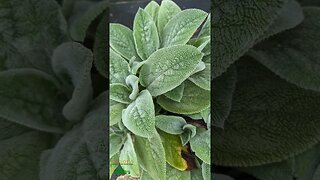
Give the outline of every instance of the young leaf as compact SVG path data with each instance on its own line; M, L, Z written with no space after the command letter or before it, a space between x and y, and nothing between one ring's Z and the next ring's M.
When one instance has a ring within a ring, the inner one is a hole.
M109 78L108 65L108 63L107 65L109 59L108 56L105 55L108 54L108 47L105 45L108 44L108 40L109 41L107 36L108 32L108 22L107 18L108 18L107 12L106 11L103 15L101 20L97 28L96 34L95 35L95 39L93 48L94 60L94 64L97 70L100 74L106 78Z
M170 0L163 0L159 9L157 23L159 37L162 37L162 33L164 28L169 21L171 19L177 14L182 11L181 10L180 7L172 1Z
M110 71L110 83L119 83L126 84L126 78L129 74L130 75L129 69L130 69L128 62L115 52L111 49L110 50L110 67L109 65Z
M175 168L174 168L169 165L167 165L166 172L167 170L166 179L167 180L194 180L192 179L191 179L191 175L190 171L180 171Z
M320 123L319 118L320 112L316 110L320 102L320 94L316 92L300 88L281 79L262 65L254 61L246 59L243 59L237 63L238 79L233 97L232 109L225 125L224 131L222 132L213 127L212 133L215 141L212 141L213 157L213 162L218 165L251 166L281 161L293 155L303 151L309 147L316 144L320 135L319 129Z
M157 100L157 102L161 107L170 112L182 114L189 114L198 113L207 108L210 106L210 91L207 91L197 86L191 82L189 81L184 81L185 85L184 92L183 96L180 102L177 102L167 98L164 96L159 96Z
M138 157L138 161L143 168L153 179L160 180L165 180L166 172L166 164L165 151L162 144L161 139L158 133L154 129L154 136L153 136L149 138L145 138L137 136L135 136L134 146Z
M280 34L256 46L249 54L270 69L275 73L286 80L303 88L320 91L320 66L319 64L320 60L319 43L318 45L320 23L319 22L320 8L312 7L304 8L305 19L300 25L293 29Z
M133 75L129 75L126 79L126 84L131 87L132 91L133 92L129 95L129 99L134 100L135 100L139 93L139 78L137 76Z
M167 133L172 134L179 134L183 133L183 126L187 124L185 120L181 117L177 116L157 115L155 121L156 127Z
M202 53L192 46L186 45L178 45L173 47L165 48L161 49L157 51L150 56L147 61L142 67L140 71L140 83L150 91L151 95L156 96L160 95L169 91L175 88L181 84L185 80L189 77L200 61L203 57Z
M180 102L183 96L184 87L184 83L181 83L179 86L173 89L172 90L165 93L164 92L164 96L165 96L170 99L175 101Z
M219 76L228 69L227 68L237 60L253 46L258 38L267 30L274 21L286 1L287 0L271 0L266 3L263 1L258 0L242 1L236 3L233 1L225 1L221 2L218 0L213 0L212 5L213 19L215 19L212 23L212 51L216 53L212 54L213 65L212 74L213 78Z
M159 48L159 39L156 25L151 16L144 10L140 8L139 9L134 20L133 31L133 35L136 49L137 53L142 60L146 60L149 56Z
M64 119L61 113L63 104L66 102L52 77L40 71L33 69L14 69L16 70L11 70L0 72L0 89L1 93L0 98L0 117L12 122L31 128L48 132L61 133L63 132L62 128L64 124Z
M195 136L196 134L196 127L190 124L185 124L187 125L184 125L182 129L185 131L190 131L190 136L191 138Z
M52 70L50 60L54 49L60 44L68 40L67 35L67 24L60 10L59 4L54 0L20 0L16 1L8 0L2 0L0 9L1 19L0 47L1 45L0 54L0 70L2 71L7 69L20 68L33 68L52 74Z
M155 129L155 113L154 106L151 94L146 90L142 90L144 91L141 91L137 98L124 110L122 114L122 119L123 123L130 131L139 136L144 137L152 137Z
M1 167L0 175L0 179L39 179L39 165L41 152L48 148L50 139L48 135L46 134L35 131L31 131L5 140L0 141L0 169Z
M211 138L210 131L211 130L207 130L207 131L199 133L194 137L190 139L190 143L192 151L194 151L197 156L198 157L203 161L208 164L212 163L211 162L211 157L210 159L211 153L211 143L210 136Z
M120 155L119 160L121 163L127 162L130 164L121 164L121 166L124 170L129 171L131 176L137 177L140 176L140 168L138 163L137 156L135 152L133 142L130 134L127 134L127 139L121 151Z
M133 36L133 32L130 29L123 25L115 23L110 23L109 28L110 47L112 47L115 51L128 60L132 58L133 57L138 57L137 53L136 52L134 40ZM110 74L112 74L111 71Z
M213 89L212 91L214 94L212 101L212 105L213 109L212 116L213 125L217 127L223 128L224 126L225 121L229 115L231 110L232 102L233 95L237 79L237 74L235 66L231 66L228 71L223 74L217 78L214 79L212 83Z
M160 7L158 3L154 1L151 1L145 8L144 10L152 17L154 22L157 23L159 9Z
M115 83L110 85L110 99L114 101L126 104L128 104L131 102L131 98L130 100L129 96L131 92L130 89L126 86L122 84L118 83Z
M109 5L109 1L104 1L92 3L88 7L87 3L82 1L82 3L86 3L85 5L86 7L85 12L82 7L70 17L69 22L69 28L70 34L73 40L82 42L84 41L86 36L87 30L92 22L93 21L101 14L102 14ZM81 4L77 6L75 7L80 7L81 5Z
M161 37L162 38L161 42L162 47L168 47L176 45L183 45L187 43L199 27L203 22L207 16L207 13L201 10L197 9L188 9L182 11L172 18L166 25L163 30L163 33Z
M109 121L110 119L109 125L112 126L116 124L121 121L121 119L123 108L124 110L126 106L125 105L120 103L116 103L116 104L110 106L110 116Z
M72 42L64 43L55 49L52 59L52 66L54 71L62 83L62 85L68 87L72 86L71 93L72 93L71 98L68 102L63 109L63 114L68 120L73 121L81 121L87 110L88 106L92 100L93 92L90 73L92 68L93 56L92 52L79 43ZM68 88L67 91L70 91Z
M205 64L205 68L204 70L194 74L188 78L189 80L195 84L203 89L210 91L211 89L210 83L211 81L211 65L207 63Z
M181 143L179 136L175 135L168 134L164 132L160 131L159 132L160 136L162 140L163 146L165 151L166 161L173 167L181 171L185 171L188 167L187 161L182 157L183 146Z
M204 161L204 164L203 162L201 166L203 178L205 180L211 180L211 168L209 164L206 164Z
M180 136L181 141L183 146L186 146L189 142L191 138L191 131L184 131Z

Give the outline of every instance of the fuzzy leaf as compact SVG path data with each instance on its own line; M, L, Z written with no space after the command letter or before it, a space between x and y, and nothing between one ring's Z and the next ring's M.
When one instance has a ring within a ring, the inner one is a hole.
M167 170L166 179L167 180L193 180L191 179L191 175L190 171L180 171L175 168L174 168L169 165L167 165L166 172Z
M207 17L207 19L200 32L198 36L198 38L206 37L207 36L211 36L211 15L210 13Z
M157 115L155 121L156 127L167 133L171 134L175 134L175 135L183 133L183 126L187 124L185 120L181 117L177 116Z
M130 73L129 70L129 66L128 62L119 55L114 51L111 48L110 51L110 64L109 68L110 74L109 79L110 77L110 83L119 83L126 84L126 77L131 74Z
M83 8L82 8L72 14L69 20L69 28L70 34L73 40L83 42L85 39L87 31L91 23L100 15L104 12L109 5L109 1L102 1L100 2L96 2L89 6L85 5L87 7L84 11Z
M211 168L209 164L203 163L202 163L201 167L202 171L202 175L204 180L211 180Z
M109 145L110 149L109 150L109 158L113 157L116 154L120 152L120 149L122 146L123 145L121 137L119 137L119 136L115 134L111 134L109 137L109 142L110 140Z
M258 0L243 0L245 1L229 0L224 1L218 0L212 0L212 16L213 20L212 24L212 51L216 53L212 54L213 65L212 74L213 78L219 76L226 71L228 67L236 61L254 45L256 40L267 30L274 21L286 0L271 0L267 2Z
M126 104L129 104L131 101L129 97L130 93L131 93L130 89L126 86L122 84L118 83L115 83L110 85L110 99L114 101Z
M158 3L154 1L150 1L150 3L148 3L148 4L145 8L144 10L152 17L154 22L157 23L159 9L160 7Z
M316 144L320 136L319 128L320 124L319 118L320 113L314 109L320 105L320 94L313 91L302 89L281 79L262 65L254 61L246 59L243 59L237 63L238 79L233 99L232 108L231 112L226 122L224 131L220 131L213 127L213 136L215 140L212 143L213 155L213 163L218 165L237 166L250 166L282 161L293 155L303 151L309 147Z
M211 89L210 83L211 79L211 65L207 63L205 64L205 68L204 70L194 74L188 78L189 80L195 84L203 89L210 91Z
M197 133L197 135L196 136L190 139L190 143L192 151L194 151L197 156L198 157L203 161L208 164L212 163L211 162L211 143L210 136L211 138L210 131L211 130L208 130L203 132Z
M138 157L138 161L144 170L146 170L149 175L154 179L161 180L165 180L166 172L166 166L165 151L162 144L161 139L158 133L157 133L155 129L154 136L149 138L145 138L137 136L135 136L134 146Z
M163 145L165 152L166 160L168 164L169 164L176 169L180 170L181 171L185 171L188 167L187 161L182 157L183 146L181 143L179 136L175 135L173 135L160 131L159 132L160 136L162 140Z
M275 73L286 80L303 88L320 91L320 64L319 66L320 59L319 44L317 44L319 38L320 18L319 19L320 12L320 8L312 7L304 8L305 19L300 25L293 29L278 35L256 46L249 54L270 69Z
M178 86L191 75L193 71L202 58L203 57L202 53L192 46L186 45L179 45L171 47L160 49L150 56L147 61L142 67L140 71L140 83L149 90L152 96L157 96L167 92L177 87Z
M182 83L177 87L175 88L170 91L167 92L163 95L170 99L175 101L180 102L183 96L184 87L184 83Z
M124 110L126 106L125 105L120 103L116 103L116 104L110 106L110 120L109 125L112 126L116 124L121 121L122 114L123 108Z
M109 78L108 65L108 63L109 59L107 55L108 53L108 47L105 45L108 44L108 40L109 41L107 36L108 32L108 27L109 29L107 18L108 17L106 11L103 15L101 20L98 26L96 31L94 45L93 49L94 59L94 64L97 70L100 74L106 78Z
M122 119L123 123L130 131L139 136L144 137L152 137L155 129L155 112L152 97L148 91L147 90L143 90L133 102L123 111L122 115Z
M231 110L232 102L233 95L237 79L237 74L235 66L231 66L228 71L223 74L217 78L213 80L212 84L213 88L212 92L214 92L214 96L212 102L213 111L212 114L213 125L217 127L223 128L224 126L225 121L229 115Z
M137 156L135 152L133 142L130 134L127 134L127 139L125 143L124 142L124 146L121 151L119 159L120 162L127 162L131 164L121 164L121 166L124 170L129 171L131 176L137 177L140 176L140 168L138 163Z
M81 121L87 110L88 106L92 99L93 93L91 78L91 71L93 59L93 55L91 51L82 45L78 43L68 42L61 45L55 49L52 59L52 63L53 69L56 74L64 87L67 87L66 90L69 94L72 93L71 98L68 102L63 109L63 114L68 120L73 121Z
M51 74L52 70L50 61L54 48L60 44L68 40L67 35L67 25L58 5L55 0L1 0L0 17L1 21L0 25L1 29L0 38L0 71L15 68L34 68Z
M63 104L65 103L64 97L61 93L52 77L40 71L33 69L14 69L16 70L11 70L0 72L0 107L0 117L12 122L31 128L43 131L50 132L61 133L63 132L62 128L64 124L64 119L61 113Z
M158 104L163 108L168 111L175 113L184 114L191 114L200 112L205 109L209 107L210 103L210 91L205 91L207 90L202 89L191 82L189 81L185 81L185 87L183 96L180 102L177 102L167 98L164 96L160 96L157 100Z
M172 18L166 25L163 30L162 38L161 42L162 47L168 47L176 45L183 45L187 43L193 35L203 22L207 16L207 13L201 10L197 9L188 9L182 11Z
M144 10L140 8L139 9L134 20L133 30L133 34L136 50L138 54L142 60L146 60L149 56L159 48L159 38L156 25L151 16Z
M164 28L169 21L177 14L182 11L181 10L180 7L172 1L170 0L163 0L159 9L157 23L159 37L162 37L162 33Z
M202 174L201 169L194 169L192 170L191 171L191 180L203 180L203 178Z
M137 58L138 56L136 52L134 40L133 36L133 32L127 27L123 25L115 23L110 23L109 26L110 30L109 28L110 48L111 46L115 51L128 60L129 60L133 57L135 57ZM112 74L111 71L110 74Z

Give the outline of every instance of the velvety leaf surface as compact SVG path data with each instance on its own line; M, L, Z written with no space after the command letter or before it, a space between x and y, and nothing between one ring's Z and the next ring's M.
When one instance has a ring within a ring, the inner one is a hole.
M163 145L165 152L166 160L168 164L176 169L181 171L185 171L188 167L187 161L183 158L182 153L184 147L183 146L180 140L179 136L166 133L162 131L159 131L160 136L162 140Z
M197 133L196 136L190 139L190 143L192 151L194 151L197 156L198 157L203 161L208 164L212 163L211 162L211 148L210 139L211 135L210 134L210 130L208 130L206 131Z
M158 103L161 107L170 112L182 114L191 114L200 112L205 109L209 107L210 103L210 91L207 91L197 86L191 82L190 81L186 81L184 82L185 86L184 93L182 98L180 102L177 102L165 97L166 96L159 96L157 100Z
M154 136L150 138L145 138L137 136L135 136L134 146L138 157L138 161L143 168L153 179L164 180L165 180L166 172L166 164L165 151L162 144L161 139L159 135L155 129Z
M209 164L203 163L202 164L201 166L203 178L205 180L211 180L211 168Z
M191 180L191 175L190 171L180 171L174 168L169 165L167 165L166 172L167 170L166 179L167 180Z
M143 90L133 102L123 111L122 116L122 121L125 126L132 132L137 135L143 137L152 137L155 130L155 112L152 97L148 91L147 90Z
M105 12L98 26L96 31L94 45L93 49L94 59L94 64L97 70L100 74L106 78L109 78L108 66L107 62L109 61L108 54L108 48L106 45L108 44L108 40L109 41L107 36L109 28L108 23L107 16L108 18L107 12Z
M116 124L121 121L122 115L122 110L126 108L126 106L124 104L119 103L112 105L110 107L109 125L112 126Z
M110 63L109 68L110 75L109 77L110 79L110 83L121 83L126 84L126 77L130 74L129 70L129 66L128 62L114 51L111 48L109 54L110 59Z
M235 66L231 66L229 70L217 78L214 79L212 84L213 88L212 93L213 93L212 106L213 107L212 118L213 124L214 126L223 128L225 120L226 120L230 113L232 104L232 99L237 79L237 74Z
M115 154L119 153L121 148L123 144L122 142L122 138L119 136L115 134L110 134L109 137L109 158L113 157Z
M182 11L172 18L166 25L163 30L161 38L162 47L168 47L176 45L183 45L187 43L190 39L192 36L203 22L207 16L207 13L201 10L197 9L188 9Z
M205 69L199 72L194 74L188 78L189 80L195 84L203 89L210 91L211 89L210 83L211 81L211 65L208 63L205 64Z
M44 71L48 73L52 73L50 58L55 47L67 40L66 31L67 26L62 14L56 1L54 0L1 0L0 17L0 25L1 29L0 38L0 70L15 68L35 68Z
M212 20L213 18L212 27L212 40L213 55L212 53L213 66L212 73L213 77L217 77L227 70L228 67L238 59L255 44L255 42L268 28L276 18L280 10L284 4L285 0L272 0L268 1L252 0L246 0L242 1L234 0L212 0Z
M187 124L185 120L181 117L177 116L157 115L155 121L156 127L167 133L172 134L179 134L183 133L183 126Z
M181 10L180 8L176 3L175 5L174 1L168 0L164 0L161 2L161 6L159 8L157 23L159 37L162 37L162 33L164 28L169 21L171 19L177 14L182 11Z
M128 87L124 85L119 83L115 83L110 85L110 93L109 95L111 100L115 101L120 103L129 104L131 100L130 100L129 96L131 92L129 88Z
M1 117L9 121L31 128L43 131L61 133L63 132L63 118L61 113L62 107L65 102L64 98L61 93L52 77L40 71L33 69L17 69L0 72L0 106L1 104L0 113Z
M160 7L158 3L154 1L151 1L145 8L144 10L153 18L153 21L157 24L158 15L159 9Z
M278 35L256 46L249 54L284 79L301 87L313 90L320 91L320 64L319 66L320 58L320 47L318 43L319 36L320 20L319 16L320 14L320 8L312 7L304 8L305 19L300 25L293 29Z
M140 176L140 168L138 163L137 156L135 152L133 142L131 136L132 135L127 134L127 138L126 142L125 142L120 154L119 160L121 163L126 162L131 163L127 165L125 164L121 164L121 166L124 170L129 171L131 176L138 177Z
M305 150L309 147L317 143L320 135L318 130L320 126L319 115L319 111L315 110L320 104L320 94L313 91L302 89L279 78L261 64L251 60L243 59L237 65L238 79L233 100L231 112L227 120L223 131L213 128L213 136L215 140L212 143L212 150L215 155L212 162L219 165L236 166L251 166L265 164L280 161Z
M163 95L170 99L175 101L180 102L183 96L184 87L184 83L182 83L177 87L175 88L170 91L167 92Z
M82 45L78 43L72 42L67 42L59 46L54 52L52 59L52 66L54 71L62 84L66 89L67 93L72 93L70 99L63 109L63 114L68 120L73 121L80 121L86 113L88 106L91 102L93 92L91 78L91 71L93 59L93 55L91 51Z
M203 57L202 53L192 46L188 45L179 45L171 47L160 49L149 57L146 63L142 67L140 71L140 83L149 90L152 96L157 96L167 92L175 88L181 84L185 80L189 77L200 61Z
M129 60L133 57L139 58L136 52L134 40L133 36L133 32L127 27L123 25L115 23L110 23L109 26L109 39L110 47L122 56L128 60ZM112 74L111 71L110 74Z
M68 23L69 27L69 31L71 36L74 41L78 41L83 42L86 36L86 33L89 27L93 20L94 20L101 14L102 14L105 9L109 6L109 1L91 2L85 1L81 1L75 4L77 5L74 7L74 11L69 19Z
M144 10L140 8L137 13L134 20L133 29L133 34L136 50L139 56L142 60L146 60L150 55L158 49L160 45L159 40L159 38L156 25L151 16Z
M207 36L211 36L211 15L210 13L207 17L207 19L200 32L198 36L198 38L206 37Z
M16 180L35 179L39 179L39 164L41 152L47 148L48 148L49 144L48 145L49 136L46 134L34 131L30 131L17 136L12 137L5 140L0 141L0 170L1 168L0 175L0 179L5 180L10 180L14 179Z

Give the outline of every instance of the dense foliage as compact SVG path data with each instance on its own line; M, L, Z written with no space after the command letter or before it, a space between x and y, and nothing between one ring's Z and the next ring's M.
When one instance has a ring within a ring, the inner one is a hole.
M210 179L210 91L210 40L210 16L204 11L197 9L188 9L182 10L173 1L163 0L160 5L152 0L144 9L140 8L136 13L133 24L133 30L120 24L110 23L110 31L110 97L111 101L110 134L110 174L115 170L115 174L121 168L133 177L140 177L145 180L188 179Z

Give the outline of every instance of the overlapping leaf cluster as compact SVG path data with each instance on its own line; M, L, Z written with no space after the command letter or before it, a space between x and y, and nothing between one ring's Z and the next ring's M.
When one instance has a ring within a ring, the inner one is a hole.
M100 26L107 27L107 22L101 16L107 6L107 1L80 1L66 0L59 4L53 0L0 0L0 42L1 46L0 53L0 148L0 179L7 180L21 180L38 179L45 180L84 179L108 179L107 158L107 128L108 94L105 88L93 86L92 76L97 84L106 85L106 80L93 71L93 59L100 63L102 51L104 57L107 57L107 43L100 38L96 41L92 37L88 37L87 33L96 33L98 35L108 31ZM97 32L90 30L90 26L95 18L101 23ZM94 47L88 44L86 39L96 42ZM98 69L108 69L99 65ZM104 42L105 48L100 48ZM100 77L101 81L94 77Z
M210 179L210 54L211 50L210 43L210 14L198 9L190 9L182 10L173 1L163 0L160 5L152 0L144 9L139 8L135 16L132 30L120 24L111 23L109 27L110 41L110 126L110 176L116 170L122 169L133 177L140 177L147 180L188 179Z
M320 4L315 1L276 0L266 1L237 1L229 0L225 1L213 0L212 44L213 50L212 58L214 79L212 85L214 89L212 118L214 127L212 131L213 135L212 143L213 161L214 166L224 166L233 167L232 172L245 173L263 180L272 179L319 179L319 168L320 110L320 50L319 41L320 35L319 31L320 25ZM218 173L221 168L215 168L213 178L230 178ZM230 175L237 179L235 174L224 171L225 175Z

